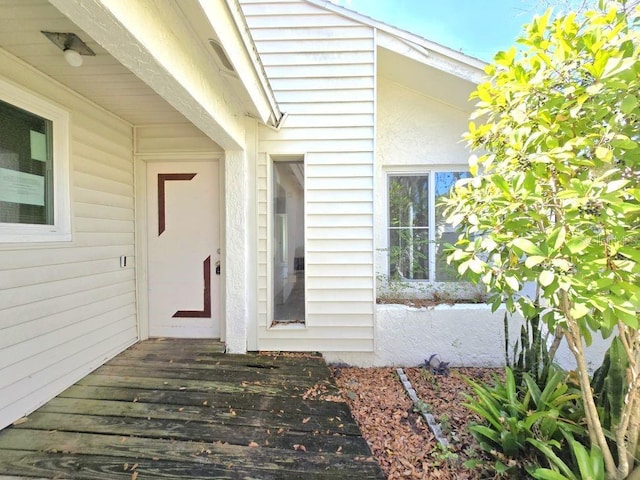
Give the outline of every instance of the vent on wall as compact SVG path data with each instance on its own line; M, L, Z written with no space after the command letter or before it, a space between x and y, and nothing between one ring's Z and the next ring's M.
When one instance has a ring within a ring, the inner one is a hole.
M221 44L215 40L209 38L209 42L214 51L223 67L230 72L235 73L235 68L234 68L225 51Z

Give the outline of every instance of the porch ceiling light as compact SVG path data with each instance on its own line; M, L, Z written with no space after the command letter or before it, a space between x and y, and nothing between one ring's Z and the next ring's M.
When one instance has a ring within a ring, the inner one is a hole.
M75 34L70 32L55 32L41 31L50 41L63 51L64 58L71 67L80 67L83 63L82 55L89 56L95 56L95 54L90 47Z

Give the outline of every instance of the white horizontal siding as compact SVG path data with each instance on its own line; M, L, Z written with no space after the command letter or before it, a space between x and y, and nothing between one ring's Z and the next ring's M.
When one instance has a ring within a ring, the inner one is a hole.
M135 150L136 154L150 154L185 153L200 152L204 153L219 152L223 152L223 149L193 125L184 123L186 124L159 125L139 126L135 128Z
M321 78L326 79L335 78L360 77L374 74L374 65L368 62L363 63L333 65L329 71L325 65L307 65L305 68L306 75L310 78ZM290 66L285 66L273 65L265 68L268 76L271 82L278 79L287 79L292 74Z
M258 345L260 349L370 351L373 347L374 280L373 275L373 185L375 85L375 41L373 28L300 0L284 1L240 0L250 29L281 110L288 113L288 118L279 132L262 128L259 133L257 174L258 252ZM306 325L300 328L269 327L269 259L270 165L269 155L305 155L305 265L307 306Z
M132 127L1 51L0 75L57 104L70 113L70 173L73 238L71 243L20 245L0 245L0 428L30 412L137 339L134 258L134 204L132 146ZM120 268L120 255L130 256L127 268Z

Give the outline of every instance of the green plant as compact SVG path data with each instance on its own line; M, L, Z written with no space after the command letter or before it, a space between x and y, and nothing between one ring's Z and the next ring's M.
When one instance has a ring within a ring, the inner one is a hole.
M571 450L571 457L577 468L573 468L560 458L553 450L552 446L560 448L559 442L552 442L549 444L530 438L529 442L545 456L549 460L550 468L543 467L531 468L529 470L530 475L536 479L545 480L605 480L605 474L604 459L601 450L596 446L592 446L590 451L587 451L585 447L579 442L572 438L570 434L566 434L566 438Z
M509 340L508 331L509 315L507 311L504 318L505 330L505 351L506 363L514 372L517 384L522 384L524 373L529 373L538 386L543 386L546 382L549 371L554 359L547 348L547 339L548 335L543 332L542 324L539 314L535 314L530 318L525 319L524 323L521 327L519 339L514 343L512 357L508 356Z
M624 408L624 396L628 388L626 374L629 367L629 361L624 351L624 347L621 341L618 337L614 337L609 348L606 353L602 365L593 373L592 386L594 392L596 403L600 411L600 416L603 426L607 430L613 430L621 421Z
M493 64L486 69L491 79L479 86L473 97L479 101L466 137L471 148L482 153L469 159L473 178L459 181L446 204L449 221L464 231L448 258L468 280L483 283L492 294L489 301L496 309L504 302L510 312L520 311L527 319L539 314L550 331L560 330L575 358L590 445L602 451L608 480L624 480L634 468L640 428L640 207L640 11L625 13L621 1L578 16L572 13L552 20L549 12L534 19L519 42L526 48L519 56L515 48L497 54ZM595 333L610 336L615 329L628 362L620 421L611 429L611 445L593 391L584 351ZM540 304L519 293L526 282L535 282L540 294Z
M459 459L459 455L448 448L439 443L437 443L435 449L431 451L430 456L440 463L456 463Z
M531 440L546 443L563 441L563 433L580 435L585 433L584 428L577 423L576 408L580 393L569 388L566 383L567 373L554 366L542 390L529 373L523 373L523 388L517 384L512 370L506 367L504 381L494 376L494 385L488 385L465 379L472 388L474 395L466 397L466 406L481 417L485 423L471 426L470 430L482 449L495 459L498 471L514 470L521 473L528 464L535 464L544 459L540 458L540 451L532 448Z

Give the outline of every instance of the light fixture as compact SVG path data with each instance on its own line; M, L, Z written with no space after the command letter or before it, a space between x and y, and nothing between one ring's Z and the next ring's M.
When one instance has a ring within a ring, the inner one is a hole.
M67 32L54 32L42 31L42 33L54 44L63 51L63 55L68 64L73 67L80 67L83 63L82 55L89 56L95 56L95 54L75 33Z
M72 49L67 49L63 51L63 55L68 64L73 67L79 67L83 64L83 60L81 54L76 51Z

